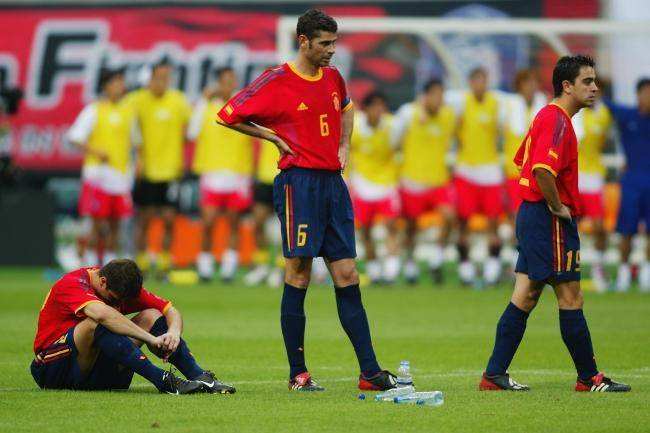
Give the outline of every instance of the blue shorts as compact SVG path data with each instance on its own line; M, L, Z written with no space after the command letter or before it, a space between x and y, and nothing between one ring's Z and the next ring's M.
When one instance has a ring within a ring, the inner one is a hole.
M100 352L92 369L86 376L82 375L77 360L78 351L74 343L74 326L57 341L37 354L30 367L32 375L39 387L43 389L97 390L128 390L133 377L133 372L116 363Z
M621 200L616 229L618 233L625 235L632 235L638 233L640 222L644 221L646 230L650 230L650 181L647 175L638 176L632 173L625 173L621 180Z
M519 208L516 219L516 232L519 254L515 269L515 272L527 274L530 280L552 283L557 282L580 281L580 243L576 220L569 221L554 216L549 210L545 201L533 202L523 201Z
M354 215L349 192L340 172L334 171L298 168L284 170L275 178L273 195L275 211L280 219L282 230L283 252L285 257L316 257L321 256L331 261L356 257Z

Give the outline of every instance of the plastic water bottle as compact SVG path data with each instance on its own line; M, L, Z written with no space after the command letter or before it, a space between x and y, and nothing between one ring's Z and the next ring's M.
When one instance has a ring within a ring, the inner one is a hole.
M415 392L407 395L397 396L393 399L394 403L399 404L410 404L430 406L441 406L444 402L444 397L442 391L433 391L431 392Z
M410 362L405 360L400 362L400 365L398 369L396 382L396 386L399 388L404 387L413 386L413 382L412 377L410 371Z
M394 398L401 396L406 396L411 394L415 392L415 388L412 386L405 386L403 387L399 387L388 390L375 396L375 401L394 401Z

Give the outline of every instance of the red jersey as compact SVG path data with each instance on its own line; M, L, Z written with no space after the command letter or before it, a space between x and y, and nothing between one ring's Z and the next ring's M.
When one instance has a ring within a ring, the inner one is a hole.
M352 107L343 78L335 67L322 67L316 76L310 77L300 74L291 63L268 69L247 87L230 99L217 115L217 122L230 125L245 122L251 122L271 130L286 142L296 155L284 155L277 164L280 169L299 167L315 169L341 170L338 154L341 132L341 113Z
M88 271L96 268L82 268L66 274L55 283L46 297L39 315L37 331L34 343L34 352L37 353L52 344L71 328L86 318L82 310L88 304L92 302L104 302L95 292L91 285ZM119 305L110 305L123 314L128 314L141 311L150 308L154 308L163 313L171 306L171 302L152 294L143 288L137 298L123 302Z
M580 215L579 193L578 186L578 142L569 116L562 108L555 104L551 103L539 111L532 123L527 135L515 155L514 162L520 169L519 190L522 199L526 201L539 201L544 199L532 171L538 167L546 169L555 177L560 199L563 204L570 208L572 215L576 216Z

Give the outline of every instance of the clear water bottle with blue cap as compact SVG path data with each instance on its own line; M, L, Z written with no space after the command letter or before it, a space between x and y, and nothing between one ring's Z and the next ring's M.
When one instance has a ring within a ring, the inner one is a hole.
M411 393L407 395L402 395L394 397L393 401L397 404L410 404L426 406L441 406L444 402L444 397L442 391L433 391L429 392L417 392Z
M413 382L410 370L410 362L406 360L400 362L400 365L397 372L396 386L399 388L404 387L413 387Z

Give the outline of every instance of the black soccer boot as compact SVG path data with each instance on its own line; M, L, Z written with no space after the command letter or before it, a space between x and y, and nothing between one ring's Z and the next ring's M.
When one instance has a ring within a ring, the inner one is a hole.
M578 378L575 387L575 391L580 392L627 392L631 391L631 386L622 383L618 383L605 376L604 373L601 372L586 381L584 381Z
M233 394L236 392L236 388L230 385L224 383L218 380L213 372L209 371L205 371L193 380L199 382L203 385L203 391L208 393L215 394Z
M513 391L529 391L530 387L526 385L518 383L511 378L508 373L501 375L495 375L491 376L483 373L482 379L479 385L479 391L498 391L502 390Z
M358 387L360 390L375 391L384 391L390 389L396 388L397 381L395 375L386 370L384 370L370 377L366 377L361 373L359 377Z

